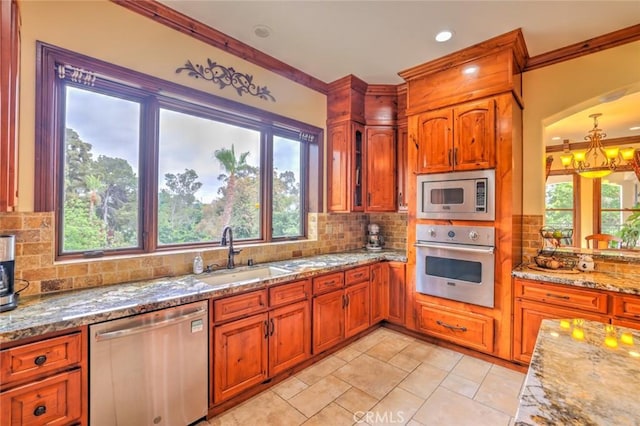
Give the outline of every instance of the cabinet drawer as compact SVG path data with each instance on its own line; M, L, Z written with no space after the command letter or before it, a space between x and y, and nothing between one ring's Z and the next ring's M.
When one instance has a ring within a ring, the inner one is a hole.
M310 280L303 280L270 288L269 289L269 302L271 307L280 306L307 299L310 293Z
M619 317L628 318L638 320L640 320L640 297L628 296L623 296L615 295L613 303L613 314Z
M2 367L0 374L0 382L4 384L20 380L30 379L48 373L64 369L80 362L82 355L82 340L80 332L68 335L52 338L0 351L0 363Z
M346 286L352 285L361 282L369 280L369 266L365 266L349 270L345 272L345 282Z
M338 273L328 274L313 279L313 295L318 294L341 288L344 286L344 275L343 271Z
M608 308L607 299L607 294L601 293L594 290L583 290L571 287L547 284L537 283L531 281L515 280L515 297L535 301L594 312L603 313L607 313Z
M15 388L0 394L1 420L1 425L65 425L81 418L81 374L80 369L59 374L46 379Z
M494 319L479 314L450 310L438 305L433 305L417 303L417 317L419 329L433 335L458 344L485 352L492 352L494 345Z
M220 322L267 310L267 290L265 289L214 301L214 322Z

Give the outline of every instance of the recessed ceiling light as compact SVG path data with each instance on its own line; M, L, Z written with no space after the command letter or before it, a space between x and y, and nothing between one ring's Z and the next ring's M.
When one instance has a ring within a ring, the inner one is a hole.
M632 131L640 130L640 126L634 126L630 128L628 129Z
M453 35L453 32L448 30L443 30L436 34L435 39L436 41L441 42L445 42L451 39Z
M465 67L462 71L463 74L467 75L471 75L477 73L479 69L479 67L475 65L472 65Z
M271 35L272 31L271 28L265 25L260 24L255 26L254 27L254 34L258 37L263 38L267 38Z
M561 140L561 137L560 136L557 136L550 138L555 141L560 140Z

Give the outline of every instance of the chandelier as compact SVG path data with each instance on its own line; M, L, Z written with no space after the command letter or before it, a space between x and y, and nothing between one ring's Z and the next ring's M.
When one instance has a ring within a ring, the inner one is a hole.
M632 161L634 156L634 148L603 147L602 140L607 136L598 126L598 118L603 114L599 113L595 113L588 116L594 121L593 127L584 138L589 144L586 151L583 150L570 152L568 141L565 141L565 147L564 152L560 157L563 166L567 169L571 167L581 176L589 178L598 178L606 176L612 173L620 165L622 161Z

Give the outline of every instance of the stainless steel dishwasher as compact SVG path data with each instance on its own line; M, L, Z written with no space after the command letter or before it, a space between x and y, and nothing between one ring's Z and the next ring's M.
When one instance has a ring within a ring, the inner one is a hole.
M89 407L90 425L128 426L141 425L183 426L194 422L207 414L208 398L208 340L207 301L190 304L106 322L90 326L90 403Z

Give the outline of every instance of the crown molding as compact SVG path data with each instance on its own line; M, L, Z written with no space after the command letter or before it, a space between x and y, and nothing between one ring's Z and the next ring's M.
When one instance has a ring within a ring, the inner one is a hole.
M551 51L531 57L527 60L524 72L544 67L611 48L639 40L640 40L640 23L632 26L596 37Z

